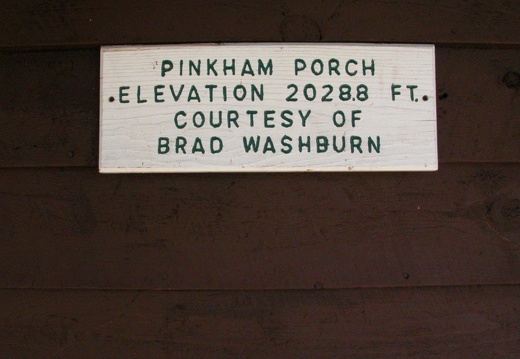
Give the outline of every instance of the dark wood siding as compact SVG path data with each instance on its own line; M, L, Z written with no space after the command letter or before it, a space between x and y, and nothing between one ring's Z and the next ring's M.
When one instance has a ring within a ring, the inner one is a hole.
M513 1L164 1L111 1L5 0L0 3L0 329L0 357L78 357L285 358L520 357L520 4ZM99 112L99 45L111 44L216 42L289 41L436 43L440 171L431 173L336 173L101 175L97 172Z

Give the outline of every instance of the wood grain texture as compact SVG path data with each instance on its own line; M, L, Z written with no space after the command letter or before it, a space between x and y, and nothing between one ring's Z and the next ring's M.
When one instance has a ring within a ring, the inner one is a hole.
M71 0L3 0L0 5L0 48L40 46L72 46L122 44L210 42L261 41L302 41L403 42L473 44L519 44L518 20L520 5L516 1L499 2L488 0L482 1L444 0L435 2L427 0L385 1L339 1L335 0L313 1L290 0L281 2L273 0L253 1L201 1L183 0L174 2L165 0L129 1Z
M451 358L520 358L520 116L520 33L518 29L520 2L482 0L326 1L124 0L0 0L0 319L0 358L136 357L230 358ZM99 45L213 42L364 42L437 43L437 75L440 172L430 173L139 175L98 175L99 81ZM164 289L197 289L193 291L169 291Z
M129 288L214 289L290 289L444 285L520 283L520 191L520 167L516 165L459 165L442 165L437 173L333 173L281 174L101 175L94 169L5 169L0 172L0 287L39 288Z
M80 50L75 51L12 53L0 53L0 93L0 125L2 129L0 133L0 166L60 166L97 165L98 142L99 94L99 54L97 50Z
M99 121L99 57L98 50L62 51L11 53L0 54L0 91L2 95L0 99L0 167L59 166L97 166ZM436 52L437 66L439 161L444 162L516 162L520 160L520 95L520 73L520 50L504 50L456 49L438 48Z
M42 358L103 358L114 357L137 358L344 358L517 358L520 354L520 286L499 286L493 287L327 290L306 291L236 292L60 291L0 290L0 307L8 309L0 311L0 353L3 358L35 357Z
M435 73L435 47L430 45L314 44L236 44L137 46L110 46L101 48L100 173L176 172L295 172L318 171L340 172L387 171L436 171L438 166Z

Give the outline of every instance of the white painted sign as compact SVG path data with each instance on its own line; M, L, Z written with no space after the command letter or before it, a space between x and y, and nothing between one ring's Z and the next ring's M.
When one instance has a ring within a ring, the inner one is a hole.
M235 44L102 47L101 51L100 132L100 172L218 172L241 171L429 171L437 169L436 102L434 45L331 44L281 44Z

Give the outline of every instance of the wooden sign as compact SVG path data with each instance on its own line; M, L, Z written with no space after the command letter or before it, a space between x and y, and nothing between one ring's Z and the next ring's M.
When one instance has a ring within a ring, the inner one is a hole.
M236 44L102 47L101 51L100 134L100 171L108 173L123 172L212 172L235 171L429 171L437 169L436 106L434 45L324 44L281 44Z

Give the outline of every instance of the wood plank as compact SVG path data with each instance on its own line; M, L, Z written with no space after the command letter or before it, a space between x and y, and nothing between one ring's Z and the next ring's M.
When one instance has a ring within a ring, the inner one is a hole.
M111 46L101 48L100 173L258 172L291 172L324 171L332 172L433 171L438 169L436 104L435 49L433 45L294 44L237 44L138 46Z
M0 53L0 93L0 127L0 166L72 166L97 165L98 147L99 89L99 54L97 50L81 50L77 51L62 51L18 53Z
M282 174L100 175L94 169L3 169L0 173L0 287L37 288L149 288L198 289L288 289L487 284L520 283L520 184L520 165L476 164L442 165L437 173L318 173Z
M516 2L445 0L433 2L428 0L382 1L347 1L325 0L320 2L295 0L281 2L273 0L253 1L219 1L215 2L186 0L172 2L165 0L131 1L116 0L108 2L99 0L42 1L32 0L3 0L0 5L0 48L40 46L75 46L82 45L166 43L271 41L400 42L486 44L519 44L518 20L520 5Z
M0 312L0 352L5 358L80 357L98 358L117 357L134 358L161 357L203 358L207 357L252 358L437 358L441 357L474 358L517 358L520 354L520 286L499 286L493 287L371 289L263 292L235 292L63 291L0 290L0 307L7 309Z
M4 94L0 98L0 167L45 166L96 166L98 161L99 75L99 57L98 50L0 53L0 92ZM438 132L439 158L441 162L518 162L520 158L520 95L520 71L517 60L520 56L520 50L492 49L459 49L437 48Z

